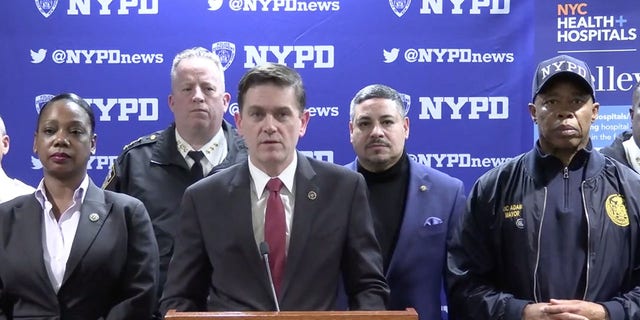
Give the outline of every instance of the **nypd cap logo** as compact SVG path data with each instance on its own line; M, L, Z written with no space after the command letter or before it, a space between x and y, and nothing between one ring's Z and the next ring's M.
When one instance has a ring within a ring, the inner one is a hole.
M212 44L212 52L216 53L220 59L223 69L224 70L228 70L227 69L232 63L235 57L236 49L235 44L230 42L224 41L220 41Z
M595 90L593 82L593 78L589 66L583 61L567 55L560 55L541 62L538 66L533 80L532 91L532 98L535 98L543 89L550 79L559 74L569 74L576 75L575 79L585 85L589 90L595 101Z

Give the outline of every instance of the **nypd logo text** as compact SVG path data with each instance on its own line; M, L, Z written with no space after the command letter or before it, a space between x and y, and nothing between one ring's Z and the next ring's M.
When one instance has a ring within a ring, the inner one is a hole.
M421 105L421 112L418 118L427 120L432 119L443 119L443 115L447 119L458 120L463 119L463 115L466 119L475 120L481 119L481 117L493 120L504 119L509 119L509 98L505 96L491 96L489 97L419 97L419 101Z
M153 15L158 14L158 0L79 0L69 0L69 8L67 11L67 15L90 15L96 12L100 15L112 15L114 12L118 15L128 15L133 13L143 15Z
M51 59L54 63L61 64L147 64L160 64L164 62L164 58L162 53L124 53L117 49L76 50L68 49L59 49L52 52ZM46 51L44 53L40 52L35 54L41 62L44 58ZM32 53L32 63L34 59L34 53Z
M334 45L309 45L287 46L272 46L262 45L258 46L246 45L244 48L246 55L246 60L244 64L244 68L251 68L271 61L275 62L296 68L304 68L310 65L314 68L334 68Z
M317 12L340 11L340 1L329 1L317 0L313 1L295 0L229 0L229 8L234 11L256 11L267 12L269 11L278 12L282 11L287 12ZM212 1L210 1L210 10L216 6L212 6Z
M476 15L486 13L493 15L510 14L510 0L451 0L447 1L439 0L422 0L421 3L420 14L444 14L446 9L452 14L456 14L458 15L466 13Z
M113 15L111 14L123 15L138 14L143 15L158 14L158 0L69 0L69 5L67 11L67 15L91 15L96 13L100 15ZM41 14L46 18L52 15L60 3L65 2L65 0L35 0L36 7Z
M406 62L413 63L511 63L515 61L514 52L478 52L468 48L408 48L403 50L402 56ZM401 50L398 48L393 48L389 50L383 49L384 63L394 63L400 56Z
M100 112L98 119L103 122L114 121L114 116L117 121L130 121L132 117L136 121L158 121L158 98L152 98L93 98L91 99L85 99L90 105L97 107Z
M466 153L464 154L408 154L409 158L422 164L430 167L439 168L447 167L448 168L456 167L461 168L489 168L496 167L512 158L504 157L474 157L470 154Z
M413 0L421 3L419 14L437 14L435 15L450 14L456 15L467 14L477 15L481 14L502 15L510 13L510 0L420 0ZM402 17L410 8L412 0L389 0L389 4L392 10L398 17Z

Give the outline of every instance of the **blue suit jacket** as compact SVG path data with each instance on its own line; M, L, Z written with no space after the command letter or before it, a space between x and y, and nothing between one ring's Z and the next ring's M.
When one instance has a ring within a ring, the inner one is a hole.
M441 172L410 160L410 176L404 215L394 251L386 275L390 291L389 308L403 310L409 307L415 308L421 320L447 319L446 302L443 277L446 264L446 243L456 222L465 210L465 196L463 184L460 180ZM357 171L356 161L345 166Z

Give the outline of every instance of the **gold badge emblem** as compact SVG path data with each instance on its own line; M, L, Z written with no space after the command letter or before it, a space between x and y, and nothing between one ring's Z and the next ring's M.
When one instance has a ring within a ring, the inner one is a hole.
M622 227L626 227L630 224L628 215L623 195L617 194L613 194L608 196L605 202L605 206L606 212L611 221L617 225Z

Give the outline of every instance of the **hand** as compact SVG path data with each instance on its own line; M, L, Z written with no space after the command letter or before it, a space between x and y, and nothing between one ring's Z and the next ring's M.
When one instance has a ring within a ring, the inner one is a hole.
M572 319L579 320L608 320L608 315L605 308L599 304L591 302L579 300L569 300L551 299L549 303L542 306L540 311L546 315L548 319L561 320L568 320Z
M549 303L538 303L534 304L529 304L524 307L523 313L522 320L546 320L551 319L545 311L544 313L544 308L550 305Z

